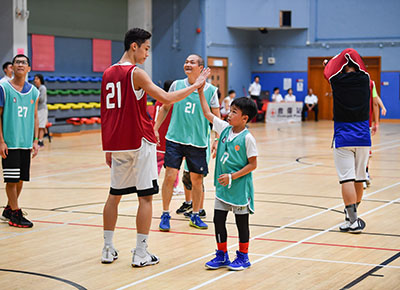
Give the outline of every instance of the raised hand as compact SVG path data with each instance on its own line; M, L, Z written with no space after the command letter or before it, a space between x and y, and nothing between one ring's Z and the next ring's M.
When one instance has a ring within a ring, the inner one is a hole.
M207 67L208 68L204 68L200 74L200 75L196 80L194 84L195 87L198 88L199 88L204 85L205 82L209 76L211 72L211 69Z

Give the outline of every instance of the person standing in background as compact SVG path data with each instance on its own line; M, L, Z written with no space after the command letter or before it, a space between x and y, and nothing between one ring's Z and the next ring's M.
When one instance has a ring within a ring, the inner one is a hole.
M254 81L250 86L248 90L249 94L252 99L256 101L258 109L260 109L262 105L261 102L260 98L261 90L261 86L259 82L260 81L260 77L259 76L255 76L254 79Z
M8 198L8 202L0 218L8 222L10 226L22 228L29 228L33 226L32 222L25 218L19 205L18 200L22 191L24 181L30 181L30 173L31 153L33 158L38 154L38 123L37 110L39 94L38 90L33 86L25 81L27 73L31 70L29 58L21 53L13 57L12 66L15 77L11 80L0 84L0 154L2 158L3 175L6 185L5 190Z
M0 83L2 83L11 80L13 76L13 72L12 63L10 62L5 62L3 65L4 77L0 79Z
M44 146L43 138L45 133L46 127L48 120L47 96L47 89L44 85L44 79L42 74L36 74L34 77L34 83L36 87L39 91L38 112L39 124L39 140L38 144L40 148Z

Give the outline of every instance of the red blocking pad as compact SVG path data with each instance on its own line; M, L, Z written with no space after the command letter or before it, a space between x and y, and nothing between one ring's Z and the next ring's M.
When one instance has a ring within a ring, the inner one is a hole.
M93 67L93 71L96 72L102 72L108 67L111 65L111 40L93 39L92 41L92 45Z
M32 69L35 71L55 71L55 53L54 40L54 36L46 35L42 35L32 34L32 40L31 38L32 46Z

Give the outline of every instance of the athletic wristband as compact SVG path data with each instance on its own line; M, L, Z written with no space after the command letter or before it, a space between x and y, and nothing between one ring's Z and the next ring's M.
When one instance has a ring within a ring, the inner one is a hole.
M231 188L232 182L232 174L228 174L229 179L228 188L228 189Z
M38 140L40 139L36 137L35 136L34 141Z

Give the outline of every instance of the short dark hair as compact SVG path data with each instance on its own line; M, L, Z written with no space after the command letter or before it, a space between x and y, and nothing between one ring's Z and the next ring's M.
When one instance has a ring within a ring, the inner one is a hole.
M287 91L289 94L289 91L292 91L293 93L293 89L291 88L290 87Z
M235 98L231 104L231 106L234 106L240 109L243 115L247 115L249 117L248 118L247 122L251 121L257 114L258 110L256 104L252 99L245 97L241 97L239 98Z
M164 91L168 92L171 86L174 81L172 80L166 80L164 83L163 87Z
M233 93L236 93L235 90L229 90L228 92L228 96L229 95Z
M194 55L198 57L198 64L199 66L203 66L203 68L205 64L204 59L200 55L195 53L191 53L190 55Z
M28 65L29 67L30 65L30 60L26 55L22 54L18 54L15 56L14 57L12 61L12 65L13 63L14 65L16 58L22 57L25 57L27 59Z
M8 61L4 63L2 67L3 68L3 72L9 65L12 65L12 63Z
M45 83L44 78L42 74L35 74L34 77L38 77L42 85L46 84Z
M274 87L273 92L276 92L274 91L279 90L279 87Z
M136 43L139 47L147 40L151 38L151 33L147 31L140 28L133 28L126 32L124 42L125 51L129 51L131 43Z
M258 75L257 74L254 78L254 81L256 78L260 79L260 76Z

